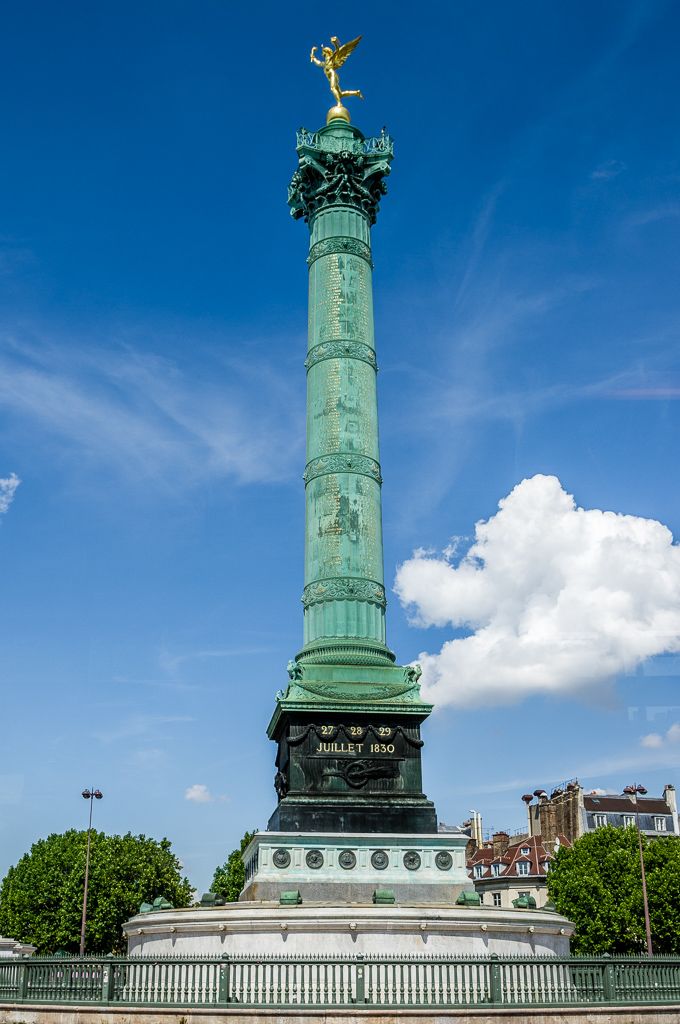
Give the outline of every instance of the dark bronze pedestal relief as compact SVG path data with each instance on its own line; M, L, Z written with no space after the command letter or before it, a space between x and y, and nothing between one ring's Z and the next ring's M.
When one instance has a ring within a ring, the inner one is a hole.
M301 714L282 723L277 762L276 786L280 804L269 825L270 829L362 832L371 831L419 833L436 831L436 818L433 806L422 793L420 726L411 719L395 720L388 716L365 722L329 717L312 720Z

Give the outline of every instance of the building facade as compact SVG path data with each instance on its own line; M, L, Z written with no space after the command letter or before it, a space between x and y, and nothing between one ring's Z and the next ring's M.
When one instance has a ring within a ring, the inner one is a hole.
M543 907L548 901L546 878L550 862L561 845L568 846L572 845L565 835L556 836L552 847L545 845L540 836L519 836L512 839L504 832L494 833L493 841L472 853L467 862L469 874L484 906L512 909L514 901L527 897L533 899L537 908Z
M550 863L561 846L569 847L584 834L608 826L619 828L636 825L635 796L627 793L606 795L593 791L586 793L575 779L548 793L540 788L522 798L527 807L527 832L511 837L505 832L495 833L491 842L481 843L481 819L475 832L472 822L466 822L471 837L468 843L466 865L483 905L511 909L514 901L524 897L533 898L538 909L548 903L547 876ZM638 810L640 829L648 838L660 838L671 835L679 836L678 814L674 787L667 784L661 797L638 795Z
M549 797L545 790L537 790L522 797L527 807L527 827L529 836L541 836L547 848L551 846L558 835L564 835L573 843L584 834L605 826L624 827L636 824L636 809L634 794L603 794L595 791L585 792L576 779L554 790ZM650 838L657 838L669 835L680 835L675 788L667 784L661 797L639 794L637 804L641 831Z

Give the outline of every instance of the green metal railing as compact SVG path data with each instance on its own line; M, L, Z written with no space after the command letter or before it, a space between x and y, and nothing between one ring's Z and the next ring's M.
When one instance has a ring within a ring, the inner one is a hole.
M364 1006L403 1007L537 1006L608 1005L680 1005L680 957L605 956L601 957L454 957L425 955L406 957L357 956L324 956L122 957L34 957L0 962L0 1004L78 1004L150 1006L320 1007Z

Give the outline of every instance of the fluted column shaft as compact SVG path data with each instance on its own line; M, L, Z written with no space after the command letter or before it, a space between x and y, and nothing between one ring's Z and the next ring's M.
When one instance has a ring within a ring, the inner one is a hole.
M390 140L370 156L365 150L381 140L365 140L359 130L336 120L315 135L303 134L294 198L303 195L299 210L305 213L310 227L307 424L305 585L304 594L304 646L297 660L357 664L386 664L395 659L386 646L380 474L370 235L391 153Z

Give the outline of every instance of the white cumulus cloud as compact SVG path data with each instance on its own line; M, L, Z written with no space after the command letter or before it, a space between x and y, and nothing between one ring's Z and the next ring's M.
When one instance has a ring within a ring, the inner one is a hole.
M13 472L8 478L0 478L0 514L6 513L14 497L15 492L21 481Z
M660 749L672 745L676 745L680 740L680 723L674 723L667 731L664 738L660 733L651 733L641 737L640 744L645 747L655 749Z
M476 525L474 543L456 565L450 548L439 557L420 551L398 568L394 588L415 626L466 627L472 635L447 641L438 653L421 653L424 696L439 705L471 707L516 703L533 694L590 697L610 684L614 677L654 655L680 650L680 551L668 529L657 521L612 512L578 508L555 476L538 475L522 481L499 505L499 513Z
M191 801L197 803L202 803L213 802L214 798L210 793L208 787L202 784L195 784L188 788L185 793L184 800Z

